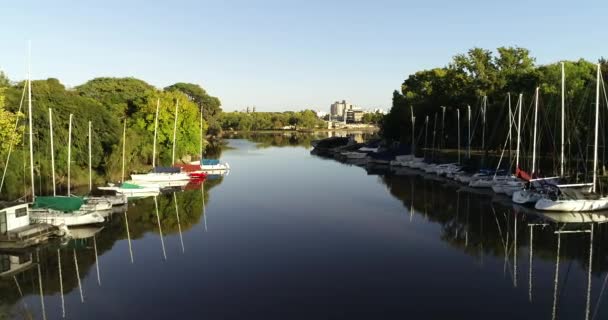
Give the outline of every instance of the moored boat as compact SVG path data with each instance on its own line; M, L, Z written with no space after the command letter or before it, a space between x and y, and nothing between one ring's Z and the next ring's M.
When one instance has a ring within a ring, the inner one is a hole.
M29 204L25 203L0 203L0 249L21 249L37 245L44 242L53 237L60 237L65 235L65 228L50 224L37 222L30 219L30 215Z
M30 210L30 216L32 221L59 226L63 225L68 226L83 225L101 223L106 220L100 214L93 210L83 207L85 203L83 198L79 197L42 196L37 196Z

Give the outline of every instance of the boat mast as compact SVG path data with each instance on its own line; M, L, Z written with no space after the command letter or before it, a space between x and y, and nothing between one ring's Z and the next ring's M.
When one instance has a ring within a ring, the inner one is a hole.
M470 159L471 157L471 109L470 105L467 105L468 119L468 143L467 158Z
M516 172L519 168L520 147L521 137L521 113L523 105L523 94L519 94L518 104L517 109L518 107L518 117L517 134L517 138L516 157Z
M595 127L594 150L594 155L593 178L593 183L592 192L596 192L597 171L598 149L598 138L599 116L600 81L601 73L601 66L598 62L597 67L597 74L596 89L595 122Z
M175 157L176 139L176 135L178 116L178 112L179 100L176 100L175 114L174 121L173 139L172 156L172 164L176 163L175 162Z
M535 101L534 123L533 136L533 144L532 165L532 173L531 171L532 176L534 175L536 166L536 155L537 133L537 121L538 113L539 91L539 87L536 88Z
M34 201L35 195L34 171L33 154L33 141L32 118L32 106L31 83L31 40L28 44L28 70L27 74L28 90L28 110L29 142L30 164L31 188L32 201Z
M73 114L69 114L69 129L68 144L68 148L67 169L67 195L70 196L70 176L71 170L70 172L71 166L71 148L72 130L72 126Z
M560 176L564 177L564 153L565 127L564 122L565 124L565 75L564 62L561 62L561 77L562 81L561 86L561 138L561 159Z
M48 109L49 113L49 121L50 135L51 157L52 175L53 195L54 196L56 196L56 189L55 172L54 151L54 144L53 131L52 110L51 108Z
M441 106L442 110L442 128L441 135L439 143L439 149L440 149L445 146L444 140L445 138L445 132L444 134L445 126L445 112L446 108L445 106Z
M460 146L460 109L457 109L457 130L458 148L458 162L460 165L461 161Z
M201 158L202 160L203 154L203 106L201 103L200 112L200 146L199 155Z
M91 142L91 121L89 121L88 124L88 133L89 137L88 142L89 162L89 191L93 190L92 189L92 169Z
M155 167L156 153L156 142L157 134L158 120L159 108L160 102L160 98L157 99L157 104L155 118L154 130L153 147L153 157L152 165L153 169Z
M437 113L435 113L434 116L434 126L433 130L432 147L433 151L432 155L433 161L435 158L435 145L436 131Z
M414 157L415 155L415 117L413 111L413 106L411 106L411 114L412 132L412 138L411 153Z
M485 151L485 140L486 120L486 112L487 96L484 96L483 98L482 113L482 151Z
M121 182L124 182L125 174L125 155L126 135L126 117L123 122L123 126L122 153L122 173Z
M512 124L513 124L512 120L513 113L512 115L512 111L511 96L509 91L508 96L508 114L509 128L508 132L509 150L509 168L512 163Z
M429 117L428 114L425 118L425 129L424 146L424 150L423 157L427 158L426 157L426 154L428 146L427 144L428 128L429 121Z

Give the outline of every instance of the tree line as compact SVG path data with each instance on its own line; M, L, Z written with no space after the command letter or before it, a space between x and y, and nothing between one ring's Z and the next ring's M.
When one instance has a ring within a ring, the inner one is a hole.
M149 170L152 160L154 121L157 103L159 107L157 146L158 165L171 165L171 159L176 103L178 105L176 155L178 159L186 155L198 155L200 148L200 130L202 109L204 135L220 133L221 129L218 120L221 113L221 104L219 99L210 95L197 84L177 83L160 90L142 80L134 78L96 78L68 90L58 79L50 78L32 81L32 102L34 165L38 192L48 192L51 186L51 162L49 108L52 109L55 170L58 185L65 185L67 176L68 134L69 115L73 113L71 163L72 185L84 184L88 179L88 121L92 122L92 166L96 180L120 179L121 170L123 125L126 125L126 173ZM13 198L24 193L24 182L29 180L29 147L26 127L27 123L27 85L26 81L12 82L0 73L0 157L1 168L5 168L8 151L13 149L2 191L2 197Z
M523 151L530 154L532 145L532 131L536 88L539 88L538 134L537 141L541 153L550 154L560 150L561 124L561 71L563 62L565 73L565 91L566 127L564 131L568 159L584 158L589 154L588 145L592 143L595 114L596 63L581 59L577 61L562 61L538 66L528 49L517 47L500 47L494 52L480 48L474 48L463 54L458 54L445 66L419 71L408 76L401 85L401 90L393 92L392 109L381 121L381 135L389 141L411 142L412 123L411 118L413 110L415 139L419 151L426 141L430 149L434 139L436 148L457 148L458 120L460 120L461 147L468 146L468 107L471 107L472 144L473 149L499 150L504 146L511 121L513 135L517 130L512 127L517 124L516 109L519 93L523 96L521 137ZM608 133L607 128L600 119L601 125L600 143L604 144L604 138ZM600 60L603 77L608 76L608 64L604 59ZM602 88L601 120L605 114L606 96ZM483 130L484 114L482 110L485 103L485 136ZM509 118L509 105L513 116Z
M222 130L248 131L271 130L281 130L286 128L293 129L303 129L326 128L327 126L323 120L319 119L314 111L308 110L295 112L291 111L285 112L225 112L220 115L219 120Z

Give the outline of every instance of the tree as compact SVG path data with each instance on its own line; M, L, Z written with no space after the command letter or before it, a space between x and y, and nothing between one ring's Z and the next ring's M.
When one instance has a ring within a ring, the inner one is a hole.
M106 77L102 78L96 78L89 81L82 85L75 87L75 89L78 94L98 101L112 111L121 115L132 115L138 111L137 106L141 104L147 97L157 91L154 87L143 81L135 78L113 78Z
M0 88L2 88L9 87L10 83L9 79L8 78L3 71L0 71Z
M205 119L208 125L208 134L215 136L219 135L222 129L221 125L217 119L222 112L220 100L216 97L211 96L201 87L197 84L179 82L165 88L166 91L179 91L185 94L189 100L196 104L200 110L202 110L204 119Z
M17 114L9 111L4 108L5 99L4 94L4 88L0 88L0 154L3 154L8 151L9 148L18 144L21 139L23 128L23 126L19 126L15 127L18 118L22 115L21 113Z

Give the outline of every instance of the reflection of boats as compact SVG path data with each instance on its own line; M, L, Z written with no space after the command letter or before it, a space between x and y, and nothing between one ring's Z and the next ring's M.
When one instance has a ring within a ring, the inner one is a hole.
M0 238L0 248L9 249L20 249L36 245L45 241L52 237L61 236L66 233L56 226L45 223L37 223L30 219L30 213L27 202L17 204L0 204Z
M70 235L72 239L86 239L91 238L101 231L105 227L101 226L91 226L87 227L78 227L70 229Z
M588 212L585 213L581 212L556 213L548 212L538 213L543 217L553 222L560 223L601 223L608 222L608 212L599 213L595 212L594 213Z
M31 219L36 222L52 224L58 226L64 225L71 226L101 223L105 220L100 214L92 210L83 209L84 199L79 197L67 197L37 196L30 210Z
M16 254L0 253L0 278L9 277L16 275L32 268L36 264L32 261L32 257L31 253L25 253L18 255Z

